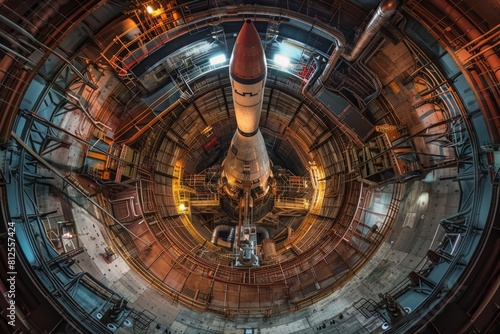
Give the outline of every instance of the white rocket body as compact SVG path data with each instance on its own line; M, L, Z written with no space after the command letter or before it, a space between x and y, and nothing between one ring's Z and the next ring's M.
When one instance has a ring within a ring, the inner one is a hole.
M270 162L263 137L259 129L259 123L263 99L263 94L267 71L267 66L262 43L257 31L250 20L246 20L237 38L230 61L230 76L233 100L237 125L237 130L233 137L229 150L223 164L223 174L227 180L226 192L235 199L241 196L241 190L245 189L252 190L256 199L263 196L269 191L268 179L271 174Z

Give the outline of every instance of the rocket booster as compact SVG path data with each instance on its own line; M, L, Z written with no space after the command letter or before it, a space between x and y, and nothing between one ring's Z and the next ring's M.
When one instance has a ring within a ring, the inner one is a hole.
M256 29L250 20L246 20L237 37L233 51L231 56L229 69L232 88L232 92L235 109L238 131L244 134L252 134L257 131L259 122L263 98L263 90L267 74L267 65L261 40Z
M263 137L259 129L259 123L263 99L263 94L267 73L267 64L261 40L256 29L250 20L246 20L237 37L230 60L229 71L237 126L237 130L232 139L229 151L223 163L223 173L227 180L226 192L233 197L238 197L241 190L245 188L252 190L260 187L258 193L260 198L268 192L268 179L271 173L270 163Z

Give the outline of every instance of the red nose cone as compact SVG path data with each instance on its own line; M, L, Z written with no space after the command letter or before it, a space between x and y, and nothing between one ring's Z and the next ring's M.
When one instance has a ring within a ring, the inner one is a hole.
M230 71L233 78L248 79L253 79L264 76L266 72L266 61L260 37L254 25L250 20L246 20L237 37L230 62Z

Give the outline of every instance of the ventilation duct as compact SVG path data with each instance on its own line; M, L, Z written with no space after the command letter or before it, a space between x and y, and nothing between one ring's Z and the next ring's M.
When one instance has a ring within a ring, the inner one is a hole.
M343 58L348 61L352 61L356 60L359 55L364 49L367 45L378 32L385 22L395 13L397 6L397 0L385 0L380 3L374 15L366 27L353 48L349 54L343 54Z
M344 48L343 39L338 39L338 44L330 57L320 78L320 82L325 82L329 77L333 71L338 58L341 56L348 61L354 61L378 32L385 22L395 13L397 6L397 0L383 0L376 10L372 18L369 22L353 48L349 54L343 52Z
M215 227L212 233L211 243L217 245L218 238L221 231L227 232L231 232L231 229L234 229L234 227L227 225L219 225Z

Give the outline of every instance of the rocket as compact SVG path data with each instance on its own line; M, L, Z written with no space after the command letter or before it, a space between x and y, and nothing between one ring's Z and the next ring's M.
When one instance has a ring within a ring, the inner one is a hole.
M260 37L251 20L246 20L236 39L229 65L229 71L237 128L232 140L227 154L222 164L222 188L232 203L238 205L238 224L236 228L237 237L232 247L236 255L234 265L238 267L259 266L259 258L257 254L257 230L254 219L258 219L268 212L271 208L263 203L273 194L269 190L269 180L271 176L271 167L264 140L259 128L264 89L267 73L267 66L264 51ZM259 208L254 211L254 205Z
M260 37L251 20L246 20L237 37L230 60L229 69L230 79L237 126L237 129L232 139L229 150L223 164L223 170L222 174L226 179L225 192L234 199L238 200L245 196L252 196L254 200L265 196L269 189L268 180L271 174L270 162L263 137L259 128L259 123L263 99L263 95L267 72L266 60Z

